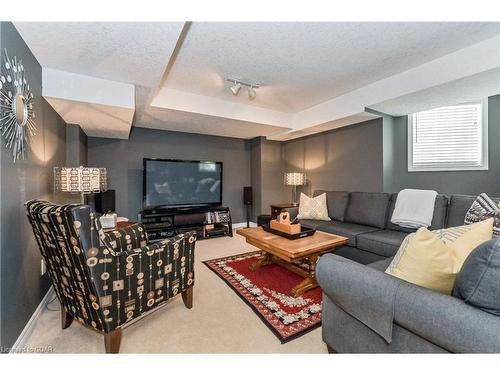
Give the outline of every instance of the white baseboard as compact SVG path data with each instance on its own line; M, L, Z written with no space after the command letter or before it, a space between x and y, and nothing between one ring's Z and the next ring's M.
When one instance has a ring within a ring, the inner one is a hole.
M26 340L33 331L35 321L36 321L45 308L47 302L52 298L55 293L52 286L50 287L35 311L21 333L9 352L9 354L14 354L23 352L24 345Z
M246 227L247 225L247 223L245 222L241 222L239 223L233 223L232 225L233 229L242 228ZM257 224L253 222L250 222L250 227L257 227Z

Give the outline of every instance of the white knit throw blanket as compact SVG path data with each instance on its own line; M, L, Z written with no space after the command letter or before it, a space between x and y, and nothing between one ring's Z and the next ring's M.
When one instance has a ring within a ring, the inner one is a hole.
M435 201L438 192L431 190L404 189L399 192L396 201L395 207L392 215L391 222L403 227L410 228L429 227L432 221Z

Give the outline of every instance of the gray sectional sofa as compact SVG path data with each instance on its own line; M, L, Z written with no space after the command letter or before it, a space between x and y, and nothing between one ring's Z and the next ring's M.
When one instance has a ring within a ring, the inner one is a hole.
M300 220L302 224L319 230L344 236L349 238L348 246L341 247L336 250L335 254L348 258L362 264L368 264L394 256L406 235L414 230L395 225L390 221L395 204L397 193L391 194L386 193L331 191L316 190L314 196L326 193L329 216L333 221L307 220ZM439 194L436 199L432 224L430 229L445 228L448 209L448 197ZM460 209L453 210L454 222L463 221L468 208L466 204L462 204ZM458 196L452 196L453 201L467 200L472 203L476 197ZM297 208L288 209L292 216L296 216Z
M412 230L395 225L390 222L397 194L329 191L315 191L314 196L326 193L329 215L333 221L301 220L302 224L327 232L341 235L349 238L348 246L339 247L334 253L322 256L317 266L317 279L323 290L323 301L322 336L330 351L346 353L478 352L500 352L500 316L494 315L469 305L465 301L408 283L384 273L404 238ZM461 195L437 195L431 229L463 225L466 213L476 197ZM296 215L296 209L290 209L291 215Z

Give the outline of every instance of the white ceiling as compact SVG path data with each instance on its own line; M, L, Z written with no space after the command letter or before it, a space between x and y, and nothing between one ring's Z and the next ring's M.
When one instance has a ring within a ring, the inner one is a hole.
M494 23L448 23L444 22L424 23L419 22L391 23L340 23L308 23L300 22L278 23L215 23L201 22L192 24L166 82L168 88L231 101L260 106L283 112L295 113L373 82L401 72L498 34L500 25ZM237 97L231 94L225 81L227 76L244 79L262 84L255 101L248 101L247 96L241 94Z
M134 111L127 108L85 102L75 101L50 97L45 97L48 102L68 124L80 124L82 128L88 136L123 139L128 139L130 131L130 125L134 115ZM107 124L104 128L102 124Z
M371 109L394 116L399 116L440 107L479 100L486 97L495 95L499 93L500 83L500 68L496 68L481 73L463 78L409 94L370 106Z
M282 141L286 141L322 132L367 121L380 117L380 115L368 112L362 112L355 115L349 116L332 121L302 129L297 130L292 132L278 133L272 134L269 138Z
M44 67L111 80L147 86L156 86L161 78L177 41L181 30L183 26L182 22L157 23L125 22L108 22L102 23L90 22L16 22L15 26L39 62Z
M346 23L339 22L317 23L219 23L195 22L191 24L177 23L15 23L16 27L43 67L135 85L135 112L133 126L244 138L267 136L272 139L284 140L355 123L375 116L365 111L366 107L396 114L414 107L420 101L427 104L453 98L453 87L479 95L490 92L500 93L500 85L486 84L491 70L500 67L500 23L459 23L453 22L411 23ZM238 97L231 95L225 78L229 76L262 84L254 101L249 101L243 88ZM76 123L96 114L91 107L78 105L69 100L57 106L80 116ZM127 136L132 123L119 124L122 136ZM90 103L101 106L99 111L111 107L110 100ZM105 130L92 129L89 134L107 134ZM118 93L110 89L106 97ZM76 106L71 112L66 104ZM110 108L110 119L116 109ZM104 121L96 126L107 127ZM52 96L53 101L65 99Z
M144 87L136 87L136 116L135 120L136 126L147 128L164 130L179 131L193 133L224 136L247 139L254 138L260 136L267 136L290 129L281 127L238 120L183 111L160 108L149 105L148 100L151 94L151 89Z
M43 22L29 23L14 23L17 29L44 69L43 95L67 123L77 123L90 136L128 139L133 120L135 108L134 101L134 84L155 87L159 84L180 36L184 23L150 23L108 22L104 23L82 22L47 23Z
M131 84L107 80L74 73L70 73L49 68L42 68L42 95L63 119L66 123L79 124L85 133L90 136L111 138L128 139L135 110L135 87Z

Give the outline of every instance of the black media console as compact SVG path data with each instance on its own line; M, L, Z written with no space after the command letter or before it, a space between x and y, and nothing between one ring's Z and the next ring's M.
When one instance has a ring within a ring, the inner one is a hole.
M140 221L145 226L147 235L149 241L153 242L168 238L187 231L196 231L199 239L211 238L221 236L233 236L231 216L229 208L225 207L209 207L161 209L151 209L145 210L140 213Z

